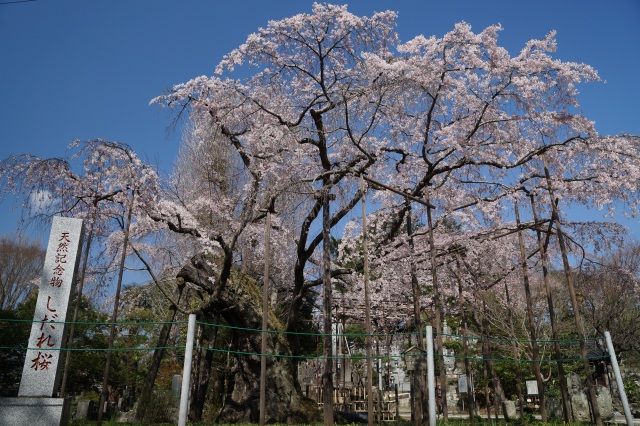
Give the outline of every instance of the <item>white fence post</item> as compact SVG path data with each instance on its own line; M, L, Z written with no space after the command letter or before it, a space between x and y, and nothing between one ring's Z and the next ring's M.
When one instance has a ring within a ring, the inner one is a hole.
M432 326L428 325L426 329L427 357L428 389L429 419L429 426L436 426L436 390L435 383L434 360L434 356L433 333Z
M189 314L187 337L183 371L182 384L178 422L178 426L186 426L187 414L190 389L190 380L192 361L194 336L195 332L196 316L195 314Z
M609 331L605 331L605 338L609 355L610 355L611 361L612 366L616 380L626 420L628 426L633 426L633 418L631 414L623 383L616 356Z

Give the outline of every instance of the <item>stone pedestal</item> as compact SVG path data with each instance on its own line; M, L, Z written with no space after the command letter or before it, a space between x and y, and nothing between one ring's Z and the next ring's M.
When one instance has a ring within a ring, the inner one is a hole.
M68 425L70 413L71 400L62 398L28 397L18 397L16 398L0 398L0 424L4 425L19 426L64 426Z

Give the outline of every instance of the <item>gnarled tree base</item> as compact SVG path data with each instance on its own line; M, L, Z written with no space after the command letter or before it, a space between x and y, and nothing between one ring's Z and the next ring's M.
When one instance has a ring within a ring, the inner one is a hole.
M235 366L233 370L233 382L217 421L223 423L259 422L259 411L260 357L262 333L254 331L261 329L262 317L262 299L261 290L252 278L233 273L223 284L218 280L212 282L211 278L216 276L211 262L200 255L193 258L179 273L179 277L201 288L212 296L205 308L208 312L219 312L228 324L233 326ZM288 341L282 333L269 332L267 339L266 423L310 423L319 420L320 413L315 402L304 398L295 379L296 361L289 356L291 352ZM273 312L269 312L269 330L283 331L284 327Z

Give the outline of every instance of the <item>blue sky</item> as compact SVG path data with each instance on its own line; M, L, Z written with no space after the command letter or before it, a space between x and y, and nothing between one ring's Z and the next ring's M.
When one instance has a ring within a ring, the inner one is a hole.
M168 173L179 146L180 133L167 131L171 118L156 106L149 106L149 101L173 85L203 74L210 75L222 56L244 41L249 34L270 20L311 11L311 1L117 0L41 0L19 3L0 2L0 160L12 154L28 153L44 157L64 157L68 143L75 139L103 138L128 143L144 158ZM494 23L502 23L501 44L515 55L529 38L542 38L552 30L557 30L557 58L591 64L606 83L582 85L580 99L585 115L595 121L601 134L640 133L640 75L640 2L633 0L594 1L552 0L523 1L509 0L497 1L416 0L412 1L353 1L348 3L351 12L367 16L376 11L389 9L398 11L397 29L402 42L420 34L441 36L462 20L471 24L476 32ZM6 201L0 208L0 235L16 231L18 215Z

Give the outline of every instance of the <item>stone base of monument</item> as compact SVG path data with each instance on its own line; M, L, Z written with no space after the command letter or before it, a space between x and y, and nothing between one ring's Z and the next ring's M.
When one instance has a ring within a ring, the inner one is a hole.
M17 397L15 398L0 398L0 424L4 425L21 426L64 426L68 425L70 415L71 399L59 398L35 397Z

